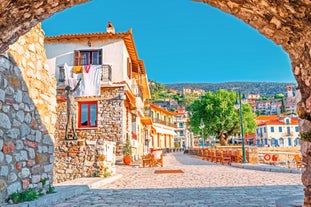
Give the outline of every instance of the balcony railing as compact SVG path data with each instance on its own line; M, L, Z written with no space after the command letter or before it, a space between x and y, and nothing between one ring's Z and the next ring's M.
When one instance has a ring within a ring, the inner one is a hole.
M164 125L176 128L177 125L172 123L170 123L166 121L156 118L152 120L154 123L158 123Z
M143 101L143 94L140 88L137 84L132 84L132 90L135 96L138 97L140 97Z
M112 69L111 65L102 65L102 72L101 81L104 82L108 82L112 80Z
M281 135L285 136L293 136L293 132L286 132Z
M112 70L111 65L110 65L105 64L101 66L102 73L101 76L101 82L106 82L104 83L111 81L112 79ZM66 80L65 71L64 66L59 66L59 75L58 79L59 83L64 83Z

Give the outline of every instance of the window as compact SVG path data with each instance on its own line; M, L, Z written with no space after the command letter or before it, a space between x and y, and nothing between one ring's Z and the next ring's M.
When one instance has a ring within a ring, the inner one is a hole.
M287 135L288 135L292 134L290 132L290 127L287 127Z
M282 127L279 127L279 132L282 132Z
M182 130L181 132L180 130L180 136L183 136L184 135Z
M79 109L78 122L79 120L78 126L81 128L88 127L86 128L93 127L97 127L97 102L93 102L80 102L79 105Z
M128 78L130 78L131 80L132 76L132 65L130 59L131 58L127 58L127 72Z
M59 82L64 82L65 80L65 71L64 66L59 66L59 80L58 78Z
M286 124L289 124L290 123L289 119L286 119Z
M101 49L99 50L86 50L74 51L74 64L75 66L80 65L91 65L89 64L96 65L101 65L102 63L102 51Z
M264 129L264 133L266 133L266 127L262 128Z
M271 129L271 132L274 132L274 127L269 128Z
M179 128L183 128L183 123L179 123Z
M297 125L295 128L296 133L297 132L299 132L299 129Z

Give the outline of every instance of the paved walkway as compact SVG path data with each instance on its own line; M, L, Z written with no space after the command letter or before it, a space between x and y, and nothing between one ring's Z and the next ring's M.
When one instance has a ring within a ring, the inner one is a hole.
M271 172L259 170L254 170L220 165L201 160L181 153L170 153L164 157L164 167L150 168L140 168L137 166L117 166L118 175L110 178L110 180L100 179L96 178L92 179L84 179L77 181L66 183L68 184L56 187L58 192L54 195L54 199L45 196L49 200L53 199L53 203L45 206L61 207L116 206L137 206L141 207L148 206L203 206L228 207L249 206L256 207L275 206L275 200L285 197L296 195L303 196L303 187L301 181L301 174L280 172ZM62 200L54 200L63 192L73 191L74 193L74 185L82 184L90 186L90 189L81 190L81 186L76 188L82 191L76 193L70 199ZM154 174L154 170L161 170L164 169L180 169L185 173L165 174ZM43 203L32 206L44 206L44 202ZM258 169L262 168L258 165Z

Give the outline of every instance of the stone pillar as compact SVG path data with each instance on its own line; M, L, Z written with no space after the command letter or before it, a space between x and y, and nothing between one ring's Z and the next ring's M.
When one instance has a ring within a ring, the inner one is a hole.
M310 55L311 47L307 45L307 40L302 39L300 43L301 47L296 47L296 54L292 51L289 53L293 55L291 55L292 65L295 77L298 83L298 90L294 98L297 104L297 109L299 117L299 130L301 138L301 147L302 161L305 166L305 170L302 175L302 182L305 187L305 191L304 206L311 207L311 73L309 72L311 68L311 59Z

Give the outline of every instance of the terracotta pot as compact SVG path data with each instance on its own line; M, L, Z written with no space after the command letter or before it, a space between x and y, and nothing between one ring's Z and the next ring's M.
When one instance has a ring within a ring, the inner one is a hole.
M126 155L125 155L123 160L125 165L130 165L131 161L131 157Z

